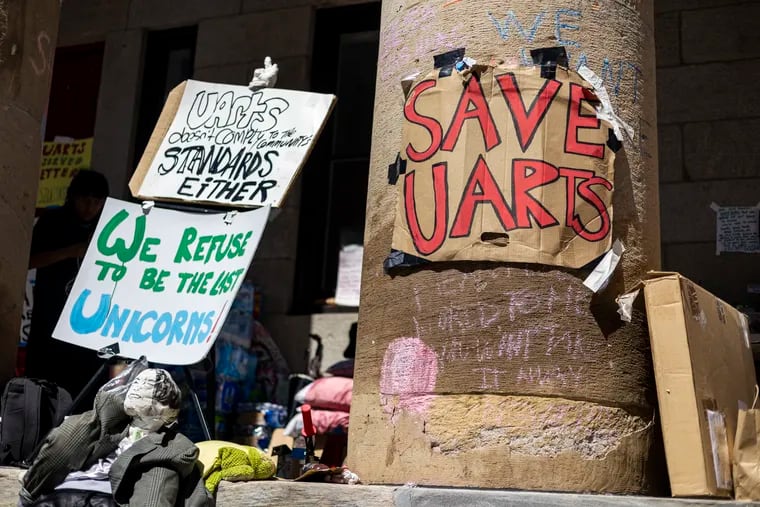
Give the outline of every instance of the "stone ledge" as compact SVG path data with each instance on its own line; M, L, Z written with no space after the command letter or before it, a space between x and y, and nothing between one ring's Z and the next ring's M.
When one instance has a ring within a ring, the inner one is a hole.
M331 505L373 507L440 507L462 505L476 505L480 507L500 507L506 505L514 507L546 507L558 505L584 507L601 507L606 506L633 507L744 506L760 505L756 503L713 500L658 498L628 496L590 495L496 490L474 490L397 486L351 486L316 483L296 483L283 481L235 483L222 482L217 497L217 506L222 507L266 506L279 505L298 506Z
M0 467L0 507L16 507L18 500L18 496L20 489L20 485L18 478L21 469L12 467Z
M295 507L302 506L329 505L372 507L440 507L462 505L476 505L480 507L500 507L507 505L514 507L547 507L557 505L583 507L708 507L755 506L760 507L760 503L712 500L657 498L630 496L592 495L494 490L476 490L397 486L352 486L315 483L296 483L284 481L268 481L233 483L222 481L217 496L217 507L239 507L285 505ZM16 507L19 488L18 477L20 468L0 467L0 507Z

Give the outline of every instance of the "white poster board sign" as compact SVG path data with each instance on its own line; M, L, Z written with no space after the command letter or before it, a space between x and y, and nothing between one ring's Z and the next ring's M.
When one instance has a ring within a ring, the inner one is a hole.
M267 222L269 207L230 216L222 214L206 215L152 208L146 215L140 205L108 199L77 277L53 335L57 339L95 350L118 342L121 356L132 358L147 357L150 362L175 365L193 364L203 359L213 345L245 276Z
M135 174L129 183L133 196L145 199L201 202L246 207L270 205L279 206L292 182L308 156L327 119L335 101L335 96L300 91L266 88L254 92L243 86L212 83L188 80L172 91Z
M342 248L339 255L339 265L335 301L336 305L355 307L359 307L363 253L363 245L347 245Z

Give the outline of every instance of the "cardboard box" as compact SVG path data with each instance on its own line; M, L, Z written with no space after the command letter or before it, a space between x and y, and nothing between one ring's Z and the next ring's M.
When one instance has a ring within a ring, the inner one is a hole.
M634 290L619 299L622 314L630 313L630 307L638 292L643 289L649 328L660 415L669 476L673 496L707 496L730 497L732 493L731 463L738 408L752 405L756 379L746 316L680 274L653 272Z

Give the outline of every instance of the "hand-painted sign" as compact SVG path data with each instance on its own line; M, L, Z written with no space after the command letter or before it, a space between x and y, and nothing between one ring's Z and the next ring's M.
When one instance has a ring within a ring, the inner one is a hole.
M93 138L85 139L48 142L43 143L43 153L41 163L41 169L36 208L44 208L54 206L60 206L64 204L67 191L72 179L79 170L90 169L91 165Z
M404 107L402 158L407 162L398 182L399 194L392 248L432 261L459 260L511 261L580 267L607 251L611 244L614 149L617 143L610 124L598 118L594 107L598 100L591 88L577 73L558 68L554 79L542 78L539 68L512 69L501 67L485 69L480 73L439 77L438 69L412 86Z
M213 344L247 271L266 224L270 207L228 216L220 214L205 215L158 209L144 213L141 206L113 199L108 199L92 240L53 335L57 339L96 350L118 341L121 355L132 358L144 355L152 362L175 365L192 364L204 358Z
M181 84L171 92L148 146L130 183L130 189L134 196L146 199L203 202L243 207L266 206L279 206L292 182L308 156L334 104L335 96L289 90L265 88L254 92L243 86L209 83L189 80Z

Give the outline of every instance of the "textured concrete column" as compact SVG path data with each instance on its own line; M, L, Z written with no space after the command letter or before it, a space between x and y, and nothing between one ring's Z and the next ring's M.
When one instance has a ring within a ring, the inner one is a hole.
M0 247L0 387L14 374L15 362L28 262L28 256L38 184L42 149L41 140L57 37L59 13L59 0L8 0L0 3L0 182L0 236L2 240Z
M105 174L111 187L111 197L124 198L129 195L127 184L137 162L134 158L134 146L137 121L137 116L139 112L144 48L144 33L140 29L111 33L106 37L96 118L93 151L93 168Z
M548 0L543 2L483 0L386 0L383 4L358 346L349 445L349 464L367 483L412 483L436 485L634 493L656 490L652 454L656 432L648 338L643 316L637 313L632 324L622 325L616 312L615 295L660 263L657 169L653 15L653 0ZM635 140L626 139L616 161L613 234L628 248L609 288L595 296L581 284L589 271L534 265L459 263L433 264L390 275L383 273L383 260L389 254L398 188L387 183L387 168L401 148L402 104L401 79L415 72L427 73L432 69L434 55L465 46L467 56L485 63L494 58L529 62L529 49L565 45L572 69L584 63L603 78L617 113L635 129Z

